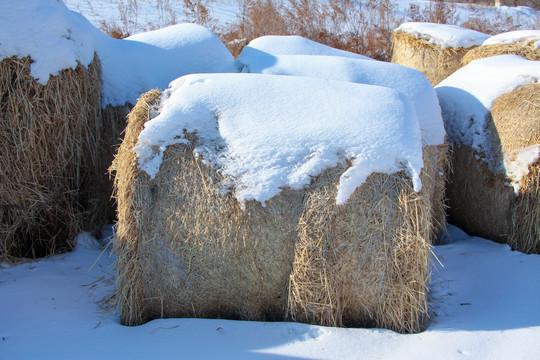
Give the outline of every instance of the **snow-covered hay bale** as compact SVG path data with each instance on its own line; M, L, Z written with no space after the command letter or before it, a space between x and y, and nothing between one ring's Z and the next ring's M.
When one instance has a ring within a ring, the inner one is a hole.
M426 78L420 71L401 65L373 60L329 55L260 55L251 55L242 54L236 61L237 69L242 72L278 75L301 76L382 86L393 89L407 97L413 106L418 117L424 149L424 173L433 179L431 192L433 196L432 203L433 220L438 225L433 228L435 232L444 227L446 220L444 193L446 179L445 175L448 171L448 146L445 140L445 130L436 93L432 86ZM276 49L281 42L279 38L277 46L271 46L272 37L265 37L266 49Z
M68 10L62 2L30 0L5 7L0 14L0 31L2 38L0 45L0 180L0 257L7 259L14 257L35 257L69 249L75 236L82 229L93 231L105 220L97 209L109 200L110 194L105 195L96 178L103 177L107 167L98 149L102 145L100 111L101 67L91 36L87 34L87 21L79 15Z
M133 325L158 317L221 317L260 320L294 320L334 326L380 326L403 332L421 331L427 318L427 293L431 224L430 178L421 173L422 149L418 120L407 98L388 88L307 78L249 74L187 75L175 81L163 96L154 91L144 95L130 114L125 139L113 164L118 200L118 238L115 246L118 258L118 294L122 323Z
M472 234L507 243L514 249L528 253L540 253L540 187L539 183L540 149L540 86L537 82L540 77L540 64L517 56L503 55L474 61L443 82L437 89L449 137L454 146L452 167L453 171L447 188L450 210L450 220Z
M471 50L462 58L462 65L464 66L474 60L499 55L511 54L521 56L530 60L540 60L540 30L523 30L519 31L514 31L493 36L485 41L482 45Z
M489 35L452 25L425 23L404 23L393 32L393 49L391 62L411 67L421 71L434 86L439 83L460 68L463 56L474 47L480 45Z

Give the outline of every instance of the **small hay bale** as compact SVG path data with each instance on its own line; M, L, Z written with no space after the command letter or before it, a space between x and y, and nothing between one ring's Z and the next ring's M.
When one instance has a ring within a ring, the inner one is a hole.
M429 43L427 40L420 39L406 32L397 31L393 33L393 41L391 62L413 68L422 72L434 87L461 67L461 60L470 49L458 48L443 48L437 45Z
M314 178L308 188L300 190L285 189L262 205L254 200L246 201L244 210L233 194L218 191L223 176L194 155L193 149L199 145L196 134L184 134L189 143L167 146L159 172L153 180L139 168L134 147L151 111L160 99L159 91L151 91L141 97L129 116L125 137L111 169L115 174L115 186L118 205L118 230L115 245L118 272L117 295L123 325L138 325L153 318L174 317L214 317L251 320L294 320L330 326L379 326L402 332L419 332L425 327L427 318L430 246L429 236L433 229L430 210L435 180L421 172L422 191L415 193L411 180L402 171L393 175L373 173L344 205L336 205L336 184L347 166L341 165L327 170ZM424 163L436 162L438 149L425 148Z
M46 85L39 84L30 74L32 59L13 57L3 59L0 63L0 170L0 258L8 260L13 258L28 257L34 258L71 249L75 235L83 229L92 230L103 221L98 210L102 205L99 187L94 187L94 179L104 176L105 165L100 163L99 147L103 145L101 138L102 128L100 118L100 94L101 79L99 58L96 56L87 68L79 64L75 69L62 70L58 76L52 76Z
M450 210L450 221L461 227L470 234L477 235L500 242L507 242L513 249L527 253L540 253L540 182L539 177L540 159L528 164L528 172L520 179L510 179L511 165L523 151L540 152L540 84L529 84L501 96L493 104L488 121L488 133L492 135L491 142L493 146L493 162L486 161L486 155L468 146L455 145L453 153L453 171L447 188ZM519 189L517 194L510 183ZM496 170L505 168L507 173Z
M535 43L531 41L526 44L517 43L505 44L484 45L475 48L466 53L461 60L461 66L465 66L472 61L483 58L500 55L518 55L528 59L529 60L540 60L540 48L536 48Z

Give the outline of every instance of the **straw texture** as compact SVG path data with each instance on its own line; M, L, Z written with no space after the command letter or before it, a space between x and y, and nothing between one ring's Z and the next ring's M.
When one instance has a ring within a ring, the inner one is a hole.
M80 65L73 69L64 70L57 76L51 77L45 86L38 84L30 74L31 58L4 58L0 64L0 258L6 260L23 257L38 257L70 249L75 235L82 229L90 231L98 228L105 221L98 210L109 198L102 195L102 189L96 182L95 178L105 177L106 164L102 161L99 150L103 143L101 136L103 130L100 115L100 95L101 81L99 60L96 56L87 69Z

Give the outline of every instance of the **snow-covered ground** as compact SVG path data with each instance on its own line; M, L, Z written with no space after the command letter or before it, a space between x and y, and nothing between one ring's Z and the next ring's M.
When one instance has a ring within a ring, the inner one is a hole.
M381 329L355 329L333 328L293 323L248 322L213 319L175 319L155 320L138 327L121 326L116 312L100 303L114 291L113 258L109 250L102 250L101 244L86 234L79 235L75 252L14 266L0 265L0 358L6 359L305 359L538 359L540 352L540 280L540 256L510 251L508 246L469 236L456 227L450 226L448 244L435 247L432 293L433 316L427 330L420 334L404 335Z

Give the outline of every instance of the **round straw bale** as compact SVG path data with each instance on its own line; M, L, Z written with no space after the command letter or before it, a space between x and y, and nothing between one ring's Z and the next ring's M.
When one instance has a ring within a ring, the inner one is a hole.
M0 258L7 260L22 257L38 257L69 249L76 234L83 229L90 230L103 221L96 209L100 207L99 188L94 181L98 175L103 177L105 165L101 163L98 150L101 145L100 94L101 81L99 60L96 55L88 68L79 65L74 69L62 70L58 76L52 76L46 85L39 84L30 74L31 58L7 57L0 62L0 165Z
M488 124L488 133L492 134L492 144L495 164L488 164L484 159L486 155L475 152L470 146L457 146L453 153L453 171L447 190L450 208L450 220L469 233L502 242L508 242L513 249L528 253L540 253L540 188L539 171L540 163L539 159L528 165L528 173L518 180L509 178L504 172L497 172L496 169L505 169L519 151L540 144L540 84L530 84L498 97L491 110L490 120ZM510 182L517 186L518 191L517 196Z
M526 44L520 43L503 44L485 45L474 48L465 54L461 61L461 66L464 66L475 60L488 57L508 54L521 56L530 60L540 60L540 48L535 47L534 40Z
M427 40L420 39L408 33L400 31L393 32L393 48L391 62L413 68L422 72L434 87L461 67L461 59L472 48L443 48L437 45L429 43Z
M336 185L346 166L329 169L313 179L309 187L303 190L284 189L263 207L259 202L247 201L243 210L233 194L220 191L218 184L224 178L192 153L198 141L195 135L185 134L191 144L168 146L159 171L153 180L139 168L133 148L153 107L159 100L159 92L153 91L142 96L130 114L125 138L111 168L115 175L115 186L118 205L118 231L115 246L118 272L117 295L123 324L136 325L156 317L214 317L257 320L295 320L316 324L336 326L380 326L403 332L422 331L427 319L427 286L429 277L430 235L433 230L431 204L435 178L421 174L423 189L418 193L414 192L411 180L404 174L372 174L344 205L335 205ZM436 165L438 149L431 149L423 155L433 169Z

